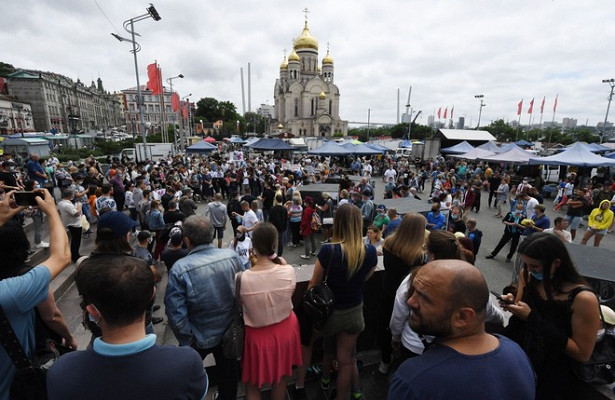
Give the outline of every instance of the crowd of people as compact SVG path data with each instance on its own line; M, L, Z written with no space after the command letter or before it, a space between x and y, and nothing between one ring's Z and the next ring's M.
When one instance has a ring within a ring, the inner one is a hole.
M549 221L540 191L525 177L515 185L512 173L495 166L438 157L416 166L404 159L354 160L347 165L301 156L291 161L261 155L233 162L223 155L170 157L156 162L113 162L105 167L92 157L79 162L60 163L54 156L44 161L33 155L22 165L6 153L1 164L0 247L8 260L0 275L0 303L29 357L34 353L34 310L68 347L78 347L57 307L48 283L70 263L77 263L76 281L87 327L93 332L89 348L62 356L48 372L48 391L50 399L87 398L90 391L101 392L103 398L204 398L210 385L201 360L211 353L215 359L219 399L236 399L239 381L245 383L247 399L259 399L264 386L271 385L271 399L287 398L287 378L296 373L293 398L306 398L305 381L317 341L322 337L323 357L319 385L335 399L363 397L355 349L364 325L363 288L382 260L382 287L378 294L377 338L382 357L377 371L392 376L389 399L444 398L567 399L584 385L566 369L567 362L588 360L599 328L598 302L591 292L580 292L570 304L563 302L571 291L588 285L577 272L563 243L573 241L585 215L589 217L581 245L593 238L594 247L613 229L614 184L583 188L574 172L560 183L554 211L566 207L566 216ZM486 280L475 264L482 240L477 218L492 208L505 227L498 245L485 257L492 260L510 242L506 262L516 255L523 261L520 278L497 308L490 300ZM308 288L327 282L335 297L332 315L319 327L303 311L292 306L297 283L295 270L283 257L285 248L304 246L300 258L315 266ZM164 295L165 314L180 347L157 345L152 325L163 321L154 315L157 286L164 272L169 275ZM238 298L245 323L244 351L240 360L225 358L222 338L235 314ZM373 171L380 171L386 198L404 198L425 203L432 211L401 215L376 200ZM34 268L25 266L31 248L23 228L24 218L32 218L35 248L49 248L49 258ZM8 354L0 351L0 399L6 399L15 369ZM301 190L306 184L337 182L338 192L302 197ZM36 207L15 204L14 190L37 190ZM81 241L95 234L95 251L84 256ZM44 217L48 220L49 242L44 242ZM511 312L510 323L504 328L504 312ZM222 246L229 231L228 247Z

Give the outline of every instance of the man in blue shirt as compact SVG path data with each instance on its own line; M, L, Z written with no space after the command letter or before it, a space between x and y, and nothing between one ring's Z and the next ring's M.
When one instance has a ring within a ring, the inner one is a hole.
M431 231L432 230L439 230L443 228L446 221L445 216L440 213L440 203L432 203L432 211L428 213L427 218L426 229Z
M166 312L169 323L180 345L194 347L203 359L212 352L220 375L219 392L219 399L224 400L237 399L238 367L236 360L225 359L222 348L222 336L234 317L235 286L234 279L236 273L245 268L235 252L229 249L218 249L212 243L214 236L214 227L206 216L196 215L186 219L183 225L184 239L189 251L187 256L176 261L169 273L165 299Z
M486 282L479 270L467 262L459 260L436 260L420 268L413 277L410 298L406 301L411 311L409 319L410 326L417 334L435 336L434 346L419 357L412 358L404 362L393 376L388 396L388 400L425 399L455 399L459 400L492 399L504 400L523 399L535 399L536 378L528 357L516 343L500 335L492 335L485 332L484 320L489 294Z
M45 171L39 162L39 155L33 154L27 164L28 179L38 181L40 187L43 187L47 179L47 175Z
M49 222L50 236L50 254L48 259L25 274L17 277L5 278L0 280L0 303L20 343L28 357L32 359L35 343L34 314L36 305L44 301L48 295L50 281L58 275L70 262L70 253L68 247L68 238L55 205L53 198L47 190L42 189L43 198L36 197L37 205L47 216ZM12 224L6 224L13 216L24 209L24 207L11 208L12 192L8 192L0 203L0 238L6 243L14 237ZM8 400L10 386L16 371L15 366L3 347L0 344L0 400ZM25 263L28 254L19 250L15 252L3 251L3 257L12 257L11 262L6 261L0 268L0 275L5 276L9 275L11 271L6 271L6 264L14 264L20 256L21 263Z

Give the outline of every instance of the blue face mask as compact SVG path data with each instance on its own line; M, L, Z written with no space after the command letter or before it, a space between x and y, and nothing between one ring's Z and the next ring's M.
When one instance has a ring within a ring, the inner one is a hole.
M543 273L539 273L531 271L530 270L530 275L531 273L532 277L539 281L542 281L544 278Z

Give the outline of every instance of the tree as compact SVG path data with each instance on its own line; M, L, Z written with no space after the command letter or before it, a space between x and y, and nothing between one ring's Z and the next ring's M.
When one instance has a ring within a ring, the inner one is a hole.
M7 77L11 74L15 72L16 70L13 66L13 65L2 62L0 62L0 77Z
M517 130L509 125L501 119L491 123L490 125L483 128L494 136L497 140L502 141L514 141L517 135Z
M217 99L211 98L202 98L196 103L197 107L195 112L195 116L199 117L208 121L209 122L214 122L219 119L219 111L218 113L219 103Z
M243 125L247 132L255 132L262 135L266 130L266 126L268 121L267 118L257 113L251 112L246 112L243 118Z

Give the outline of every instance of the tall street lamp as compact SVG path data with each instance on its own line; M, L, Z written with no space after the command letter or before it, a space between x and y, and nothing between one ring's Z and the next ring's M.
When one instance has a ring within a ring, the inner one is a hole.
M141 36L134 31L134 23L140 21L150 18L154 19L155 21L159 21L161 18L153 4L149 4L151 5L146 9L147 13L138 16L125 21L123 26L126 31L131 34L131 40L114 33L111 35L121 42L125 41L131 43L133 48L131 51L134 57L135 70L137 86L137 107L139 111L140 122L142 134L142 139L145 153L147 149L146 133L143 110L143 101L139 78L139 74L137 58L137 52L140 51L141 47L135 40L135 36Z
M188 127L188 135L191 136L191 108L190 104L189 99L192 95L192 93L187 94L189 95L183 97L182 100L184 101L188 100L188 119L187 123ZM181 138L180 147L182 151L182 153L185 149L185 127L184 129L180 134ZM182 115L182 119L183 121L183 117Z
M480 122L482 113L482 108L487 104L483 102L484 95L480 94L479 95L475 95L474 97L480 100L480 104L478 122L477 127L476 129L478 130L480 126Z
M606 79L601 81L603 82L601 83L607 83L610 85L611 89L610 95L609 95L607 108L604 123L602 129L600 133L600 143L602 143L604 138L604 134L606 133L606 126L610 108L611 100L612 100L615 88L615 79Z
M173 90L173 80L178 78L180 79L184 78L184 74L179 74L179 75L166 79L170 86L171 96L171 104L174 93ZM177 111L173 111L173 126L174 140L176 144L177 142L176 121L177 115Z

